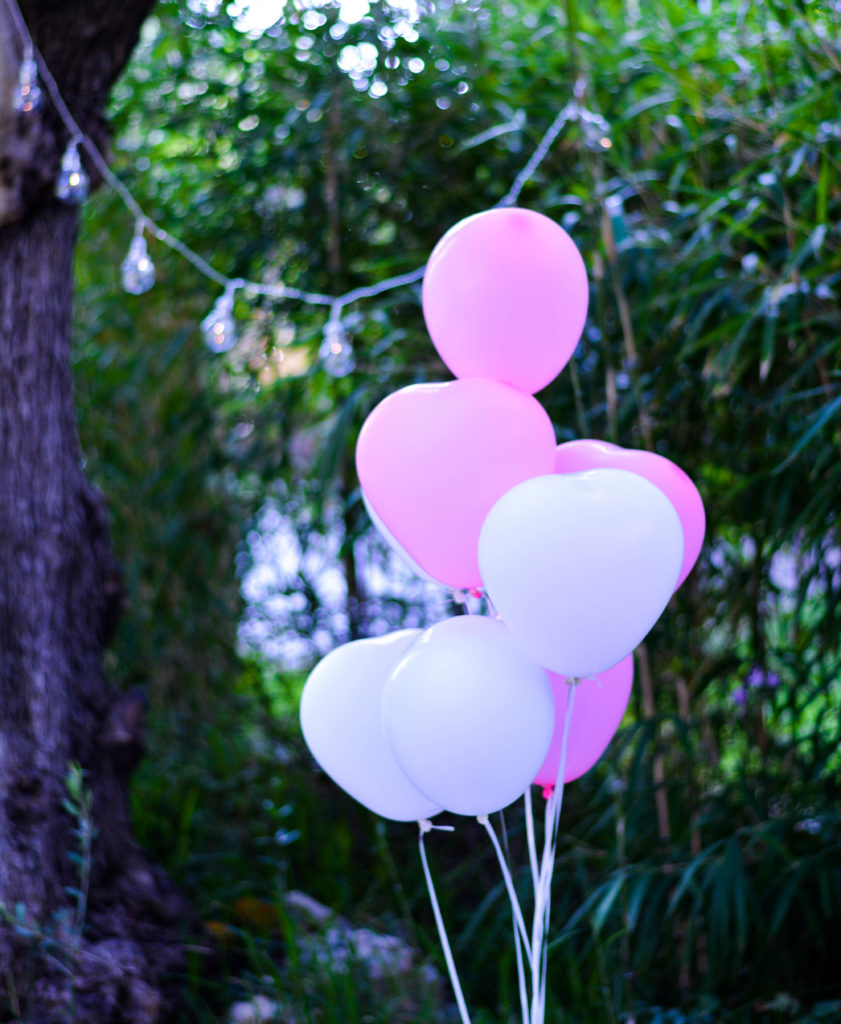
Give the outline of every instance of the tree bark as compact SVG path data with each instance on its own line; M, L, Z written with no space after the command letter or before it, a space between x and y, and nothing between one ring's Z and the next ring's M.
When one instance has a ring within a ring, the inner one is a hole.
M173 1010L172 976L182 967L181 923L190 919L187 904L162 873L149 865L132 836L126 784L142 750L143 701L141 694L111 695L102 674L101 655L119 616L122 593L120 571L113 557L104 502L85 480L75 418L71 368L72 267L79 212L52 199L51 188L68 135L49 106L39 118L30 165L20 169L16 219L0 228L0 898L6 916L0 931L0 1016L11 1012L27 1021L151 1022L166 1019ZM34 0L21 5L32 35L57 80L71 112L86 133L102 140L100 113L112 83L127 60L152 0L63 3ZM82 854L84 821L68 812L66 782L69 761L81 764L92 798L93 843L89 863ZM7 17L0 20L4 54L21 46Z

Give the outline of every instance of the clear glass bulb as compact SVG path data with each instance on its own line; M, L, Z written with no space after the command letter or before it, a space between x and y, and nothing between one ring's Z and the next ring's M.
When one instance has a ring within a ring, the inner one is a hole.
M233 316L234 294L233 289L227 288L218 299L210 312L201 323L200 327L205 344L213 352L222 353L230 350L237 342L235 322Z
M35 61L30 57L26 57L21 61L18 80L13 99L13 107L19 114L30 115L39 110L42 104L42 92L38 84L37 66Z
M581 108L579 115L579 119L581 126L581 139L586 148L594 151L611 149L613 144L610 125L602 116L592 111Z
M65 202L72 204L82 204L89 194L90 182L89 176L83 169L78 150L78 141L72 140L62 158L61 169L56 181L55 192L57 197Z
M154 285L156 273L155 268L148 254L146 241L141 228L135 234L131 241L128 253L121 265L121 279L124 290L130 294L137 295L145 293Z
M331 320L325 326L323 339L319 352L319 357L323 364L325 370L331 377L342 378L350 374L356 368L354 353L341 321Z

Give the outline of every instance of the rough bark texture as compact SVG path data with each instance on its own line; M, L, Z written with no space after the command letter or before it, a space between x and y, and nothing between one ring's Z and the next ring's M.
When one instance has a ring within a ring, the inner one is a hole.
M161 872L149 865L133 839L126 797L127 780L142 750L143 700L139 694L111 695L101 672L101 652L117 621L122 595L119 569L113 558L104 503L84 478L74 412L70 354L73 254L79 213L51 199L51 186L67 136L50 107L38 120L30 163L20 175L15 201L16 219L0 228L0 903L19 916L20 927L0 923L0 1015L12 1011L26 1021L149 1022L167 1019L173 1011L171 984L182 963L181 929L190 916L185 902ZM20 1L25 18L73 113L85 132L102 137L100 114L111 85L125 63L153 0ZM89 894L83 928L76 894L85 873L69 856L78 847L71 816L62 808L69 761L81 763L93 796L94 836ZM20 47L5 16L0 21L3 55ZM8 92L0 98L8 129Z

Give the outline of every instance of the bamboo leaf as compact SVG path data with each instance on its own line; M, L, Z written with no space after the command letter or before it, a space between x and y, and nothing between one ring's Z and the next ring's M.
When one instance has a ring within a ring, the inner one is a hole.
M600 932L614 905L626 881L624 873L619 873L602 888L601 897L592 914L591 922L596 934Z
M841 393L811 417L812 421L811 425L799 438L785 460L774 469L774 474L779 474L791 464L809 443L837 414L841 413Z
M806 874L805 866L801 863L795 866L789 875L774 906L774 911L769 923L769 936L773 938L779 931L787 916L793 900Z

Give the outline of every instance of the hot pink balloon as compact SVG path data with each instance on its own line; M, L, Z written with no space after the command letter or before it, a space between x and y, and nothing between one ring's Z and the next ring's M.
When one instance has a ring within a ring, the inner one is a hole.
M491 209L465 219L453 226L436 245L428 262L423 283L423 309L429 333L442 359L457 378L489 376L529 394L544 388L564 367L576 346L584 326L588 304L588 280L582 257L569 235L549 217L523 208Z
M455 589L481 586L477 540L485 517L497 500L516 484L538 475L551 474L555 456L554 428L542 406L532 397L489 378L473 378L443 383L413 385L389 395L370 413L360 432L356 453L357 471L366 501L388 534L426 574Z
M626 449L602 440L582 439L563 443L556 450L555 472L565 474L606 468L627 470L647 479L661 490L673 505L679 516L684 536L684 556L676 588L680 586L697 560L705 534L705 511L699 492L690 478L680 467L664 457L644 450Z
M586 773L601 757L620 725L629 701L633 677L633 656L628 655L616 665L593 678L585 678L577 686L568 736L564 781L569 782ZM555 726L549 752L534 781L536 785L549 786L556 783L562 748L562 741L570 688L564 675L548 672L555 700Z

